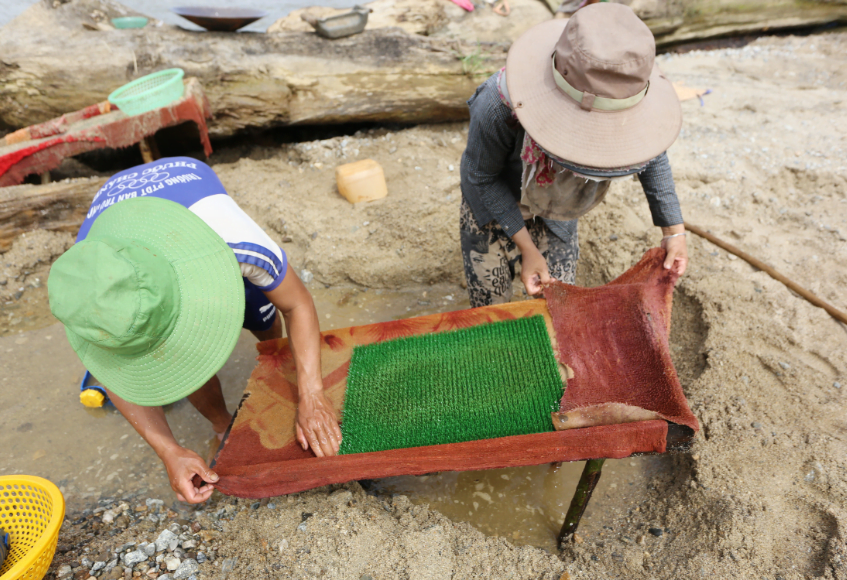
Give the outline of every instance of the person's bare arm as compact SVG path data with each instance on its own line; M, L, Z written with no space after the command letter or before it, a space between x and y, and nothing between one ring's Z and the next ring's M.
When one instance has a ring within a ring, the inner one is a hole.
M216 482L219 478L196 453L180 446L176 441L167 422L162 407L145 407L126 401L107 389L110 400L139 434L153 449L165 465L171 486L180 501L191 503L201 503L210 498L214 487L211 483ZM197 474L203 481L210 483L198 489L195 487L192 480Z
M550 281L549 269L546 260L533 242L527 228L523 227L512 237L521 252L521 279L525 286L528 294L532 296L536 296L540 294L542 290L542 285Z
M299 398L296 426L297 438L304 450L310 447L317 457L337 455L341 441L341 435L336 410L324 393L320 359L320 329L316 310L311 296L297 275L289 266L282 282L278 287L265 294L283 316L296 366Z

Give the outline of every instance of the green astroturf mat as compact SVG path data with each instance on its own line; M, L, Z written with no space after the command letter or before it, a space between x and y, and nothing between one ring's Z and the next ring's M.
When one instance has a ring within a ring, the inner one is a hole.
M348 374L343 416L341 454L370 452L553 431L550 412L557 410L563 391L563 386L543 317L534 317L491 323L454 331L410 337L355 347Z

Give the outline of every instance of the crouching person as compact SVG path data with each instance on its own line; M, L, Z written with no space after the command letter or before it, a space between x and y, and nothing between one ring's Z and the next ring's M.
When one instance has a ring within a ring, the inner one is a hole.
M53 264L48 281L50 310L65 326L68 339L85 366L104 385L113 403L162 460L178 500L196 503L209 499L218 477L197 454L177 444L161 406L186 398L210 423L221 439L231 420L216 374L233 351L243 326L261 340L281 337L284 321L295 358L299 391L297 438L304 449L310 447L317 456L336 455L341 439L336 410L324 394L321 374L318 318L311 296L288 263L285 253L227 194L211 167L191 158L170 158L132 168L113 176L97 193L73 246ZM192 482L195 474L210 484L197 488Z

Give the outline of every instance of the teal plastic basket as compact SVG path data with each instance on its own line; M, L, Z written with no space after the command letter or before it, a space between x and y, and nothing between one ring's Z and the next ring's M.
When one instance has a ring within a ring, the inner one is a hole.
M129 116L137 115L166 106L182 98L184 94L184 86L183 82L184 70L177 68L160 71L140 78L121 87L110 94L108 98L109 102Z
M113 18L111 21L114 27L118 29L132 29L143 28L148 23L148 19L145 17L139 17L123 17Z

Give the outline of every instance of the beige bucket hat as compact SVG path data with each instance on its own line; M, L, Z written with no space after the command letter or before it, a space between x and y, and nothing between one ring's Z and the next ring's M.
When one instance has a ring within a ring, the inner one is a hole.
M655 64L655 41L649 28L625 4L599 3L584 7L567 20L551 20L535 26L523 34L512 46L507 57L506 78L509 94L519 121L533 140L547 153L575 165L603 169L616 169L642 164L666 151L679 135L682 119L680 104L672 85Z

